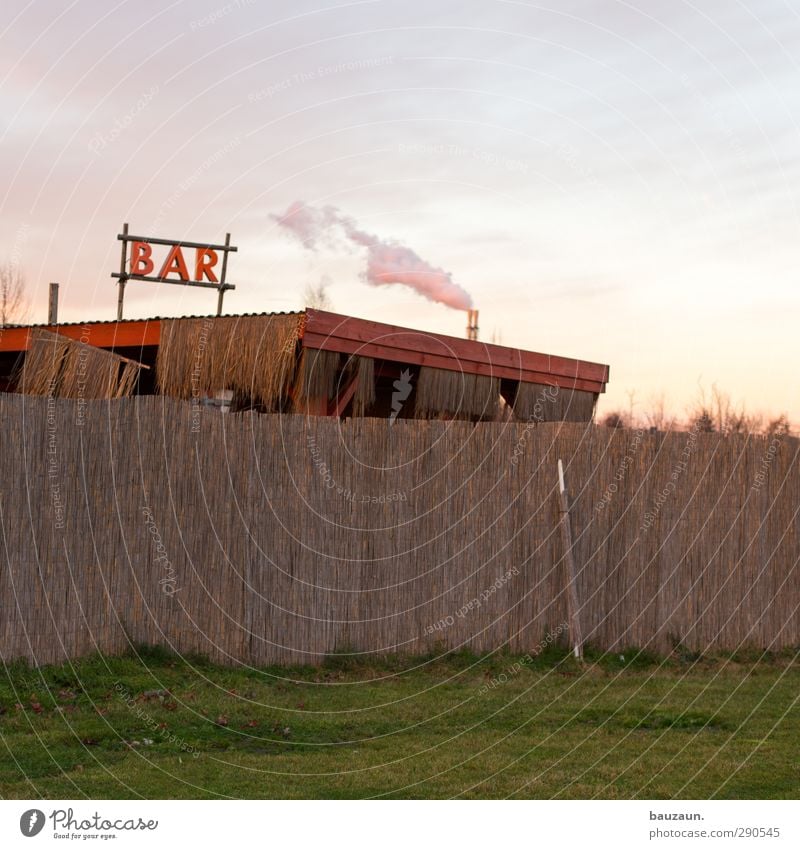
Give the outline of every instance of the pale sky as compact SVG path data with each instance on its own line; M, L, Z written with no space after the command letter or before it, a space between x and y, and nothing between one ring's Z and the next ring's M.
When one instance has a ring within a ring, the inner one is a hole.
M504 344L611 364L611 381L600 411L627 404L627 391L635 391L641 412L662 391L678 416L697 393L698 382L715 383L752 409L800 419L800 386L796 377L800 315L800 7L795 0L705 0L701 2L574 0L546 5L514 0L375 0L337 4L243 0L196 2L4 1L0 37L0 260L20 263L29 282L32 321L45 320L48 281L61 282L61 320L103 320L115 317L120 225L127 220L133 233L220 242L228 230L240 252L231 258L226 312L300 309L305 283L330 278L329 294L338 312L463 336L465 314L430 302L403 286L373 288L360 280L363 256L331 246L311 253L282 233L271 216L297 200L337 207L367 231L407 245L473 295L484 341L499 333ZM215 292L131 282L126 291L126 317L212 313Z

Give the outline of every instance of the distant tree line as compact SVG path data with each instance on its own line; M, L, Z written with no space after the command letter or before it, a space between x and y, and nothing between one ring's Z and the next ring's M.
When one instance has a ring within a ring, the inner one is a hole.
M682 419L669 412L663 394L650 402L649 409L637 413L634 393L628 393L629 402L628 408L609 411L599 418L598 424L610 428L645 428L653 431L694 430L705 433L769 435L785 436L794 434L792 424L785 413L777 416L766 416L761 413L748 413L744 405L735 403L728 394L720 390L714 383L710 393L701 388L697 397Z

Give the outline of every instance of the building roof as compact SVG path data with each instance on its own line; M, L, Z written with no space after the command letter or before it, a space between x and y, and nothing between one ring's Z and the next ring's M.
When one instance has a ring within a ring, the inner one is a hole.
M308 308L306 324L302 339L304 347L330 350L370 357L533 383L551 384L593 392L603 392L609 377L609 365L573 359L396 326Z
M439 334L313 309L297 312L251 313L222 317L228 319L261 316L305 314L306 318L300 341L304 348L333 351L404 364L430 367L532 383L551 385L597 393L604 392L610 375L608 365ZM0 334L0 352L20 352L28 349L29 331L33 328L43 328L105 349L138 348L160 345L162 321L181 320L165 317L144 319L74 322L57 325L22 325L4 328ZM185 316L180 319L216 319L212 316Z

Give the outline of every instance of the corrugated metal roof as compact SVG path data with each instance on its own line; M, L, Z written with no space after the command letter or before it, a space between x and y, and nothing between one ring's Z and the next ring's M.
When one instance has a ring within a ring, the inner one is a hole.
M88 324L94 325L123 324L138 322L146 322L168 320L218 318L236 318L293 315L303 314L306 310L296 310L292 311L260 312L234 314L218 316L216 314L204 315L164 316L156 316L144 318L138 318L98 320L87 320L68 322L60 322L56 325L60 327L81 326ZM7 324L1 329L46 328L52 326L47 322L39 323Z

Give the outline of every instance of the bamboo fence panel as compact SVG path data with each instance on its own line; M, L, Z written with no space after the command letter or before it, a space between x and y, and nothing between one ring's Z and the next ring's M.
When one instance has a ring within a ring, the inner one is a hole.
M96 651L116 653L136 644L159 644L181 653L198 652L227 664L309 664L337 651L417 653L441 649L530 651L567 621L564 557L558 526L557 461L563 459L570 496L580 615L585 638L600 648L618 651L636 645L664 652L678 644L694 651L792 647L800 643L798 568L800 549L800 440L690 433L653 434L574 423L526 423L364 419L339 420L298 415L225 414L161 395L85 402L0 394L0 459L5 471L0 510L5 555L0 573L0 657L53 664Z

